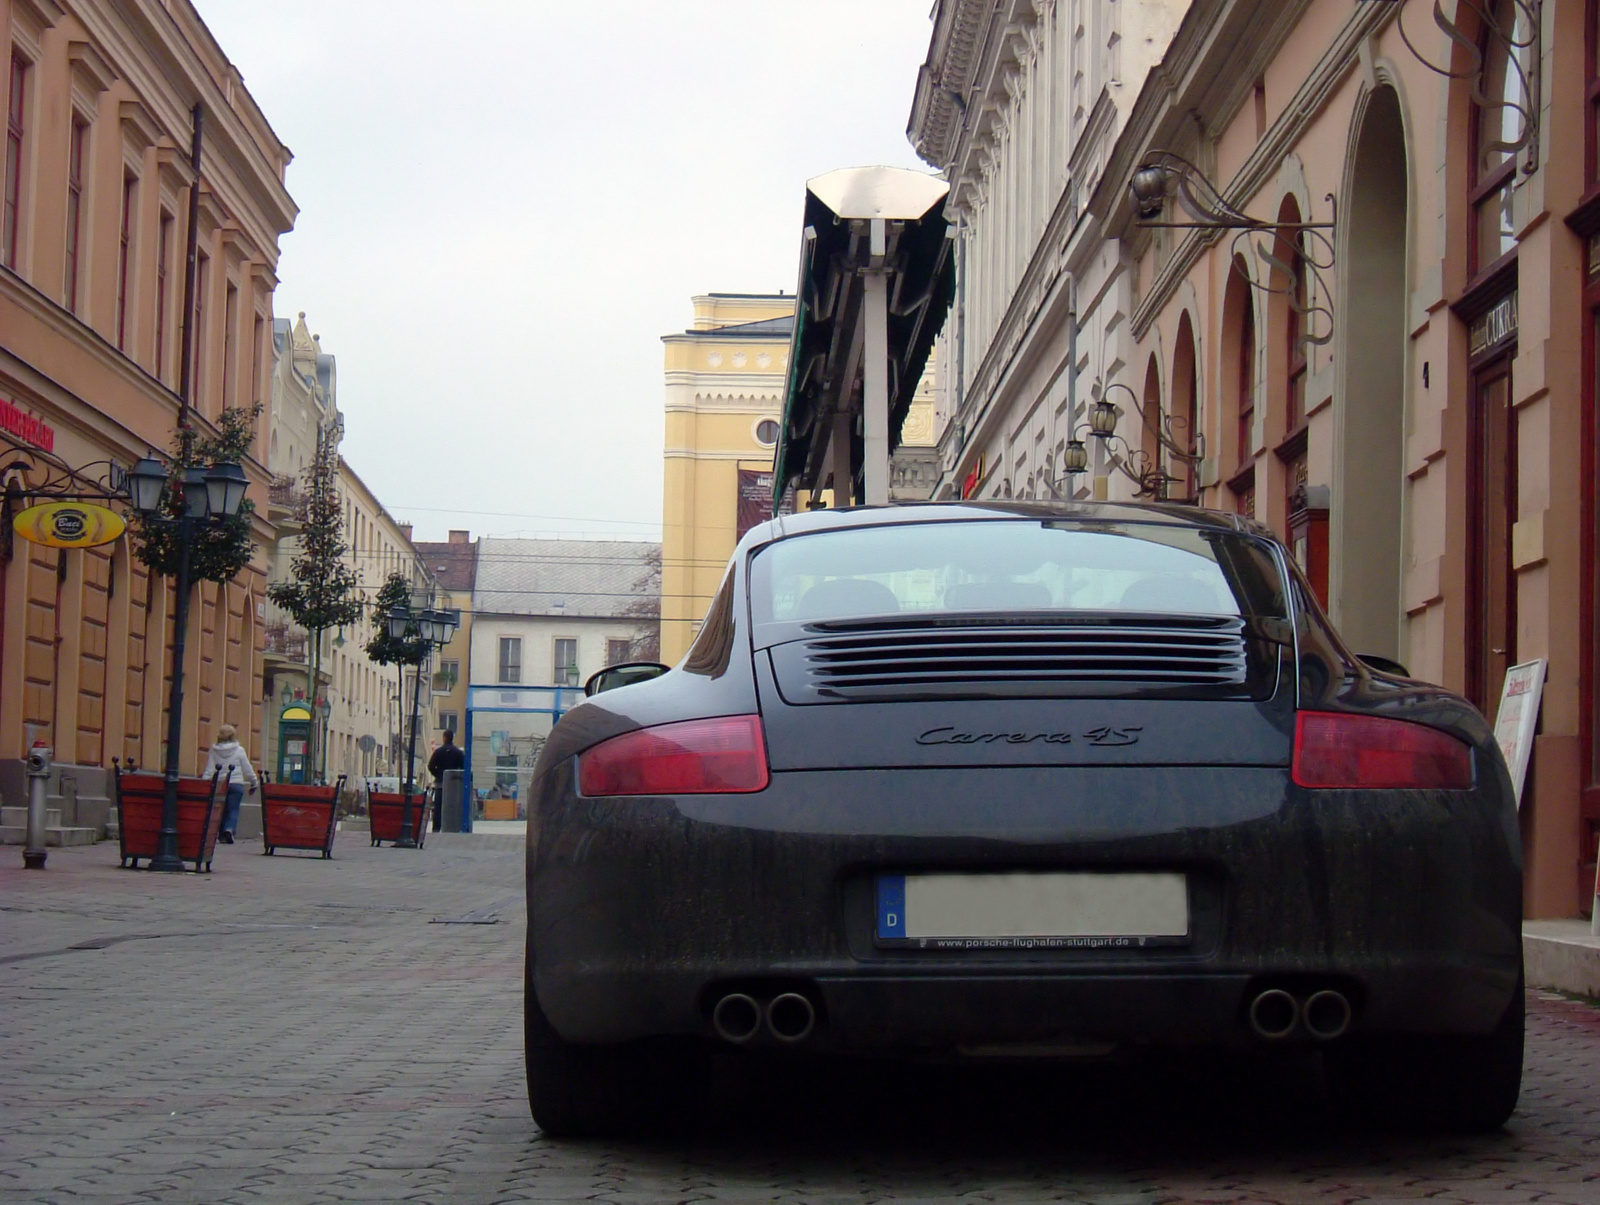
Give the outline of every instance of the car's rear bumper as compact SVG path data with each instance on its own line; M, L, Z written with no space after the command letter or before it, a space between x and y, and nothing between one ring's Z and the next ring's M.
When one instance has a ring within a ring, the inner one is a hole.
M1263 987L1283 986L1299 994L1333 986L1352 999L1355 1028L1369 1032L1484 1033L1494 1027L1514 989L1520 965L1520 870L1514 822L1469 793L1304 793L1280 769L1081 769L781 774L758 796L587 800L571 796L569 782L548 782L530 834L529 908L532 981L552 1025L571 1041L610 1041L657 1034L712 1034L711 1009L725 992L801 990L816 1004L820 1023L809 1043L843 1049L922 1048L1113 1040L1195 1043L1251 1040L1246 1006ZM1187 948L963 953L878 948L873 939L872 877L884 870L1181 869L1192 882L1192 938Z

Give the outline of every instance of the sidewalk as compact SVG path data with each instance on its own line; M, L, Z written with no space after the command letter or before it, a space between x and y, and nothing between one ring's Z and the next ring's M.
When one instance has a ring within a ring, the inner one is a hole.
M1524 962L1527 985L1531 988L1545 988L1600 999L1600 937L1591 936L1589 922L1582 920L1526 921L1523 926Z

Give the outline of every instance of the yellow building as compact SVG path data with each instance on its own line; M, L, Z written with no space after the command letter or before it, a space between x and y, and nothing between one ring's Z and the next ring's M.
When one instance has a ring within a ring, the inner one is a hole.
M666 374L661 629L661 660L673 665L685 655L710 604L740 536L770 514L771 476L790 348L794 301L791 295L711 294L694 298L694 326L681 333L664 336ZM939 477L934 430L934 370L932 360L916 392L892 466L892 499L926 499ZM831 505L831 491L824 490L818 503Z
M707 610L740 534L753 522L765 518L770 507L771 472L788 362L794 298L786 295L712 294L693 298L694 320L690 330L664 336L666 373L662 571L661 652L663 661L674 664L685 654ZM741 490L747 495L742 526L739 503Z

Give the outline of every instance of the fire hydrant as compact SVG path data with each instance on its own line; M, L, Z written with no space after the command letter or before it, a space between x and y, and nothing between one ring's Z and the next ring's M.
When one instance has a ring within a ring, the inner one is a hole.
M24 850L24 864L26 869L44 869L46 862L47 788L51 770L52 750L41 741L37 741L28 753L26 771L29 782L29 797Z

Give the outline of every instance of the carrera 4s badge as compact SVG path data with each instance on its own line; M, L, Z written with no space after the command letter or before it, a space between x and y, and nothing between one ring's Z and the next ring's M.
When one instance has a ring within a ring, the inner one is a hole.
M928 746L938 745L1047 744L1073 744L1076 736L1069 732L1000 732L978 733L963 732L951 727L941 727L926 731L916 738L917 744ZM1077 737L1083 743L1095 746L1122 746L1136 744L1143 726L1102 726L1084 732Z

